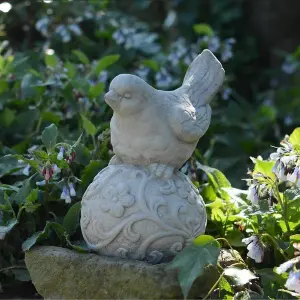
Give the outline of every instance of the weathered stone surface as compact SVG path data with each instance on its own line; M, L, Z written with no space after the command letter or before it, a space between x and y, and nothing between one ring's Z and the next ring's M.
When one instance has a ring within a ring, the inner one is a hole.
M175 271L165 271L166 264L151 265L145 262L88 254L78 253L68 249L50 246L36 247L26 253L25 261L33 282L37 290L44 298L51 299L165 299L182 299L182 295L180 287L177 280L177 275ZM200 277L194 284L189 294L189 298L197 298L205 295L211 286L218 278L215 269L210 268L206 271L204 276ZM227 253L224 258L232 263L236 262L227 250L223 250ZM221 264L227 264L226 261L220 261Z

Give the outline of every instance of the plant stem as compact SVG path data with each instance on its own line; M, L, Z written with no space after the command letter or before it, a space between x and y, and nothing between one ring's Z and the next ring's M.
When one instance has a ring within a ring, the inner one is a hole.
M13 269L20 269L18 268L22 269L26 269L26 267L24 266L11 266L9 267L5 267L7 268L0 269L0 272L2 272Z
M225 269L221 274L217 281L216 281L212 287L203 299L203 300L207 299L217 286L222 278L225 274ZM246 266L248 270L248 268L245 264L238 262L240 263L235 263L229 266L230 267L238 266L239 265ZM223 269L222 266L221 268Z
M285 255L283 250L280 247L275 239L270 235L266 233L262 234L262 237L267 237L272 243L274 247L278 249L278 250L282 255L285 259L287 259L286 255Z

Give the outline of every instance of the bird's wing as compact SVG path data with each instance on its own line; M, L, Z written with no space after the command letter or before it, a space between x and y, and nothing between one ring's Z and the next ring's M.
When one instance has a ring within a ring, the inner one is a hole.
M209 103L222 85L225 76L225 72L221 64L211 51L206 49L199 55L195 58L188 69L183 82L183 86L179 89L186 93L190 101L197 111L200 107Z
M168 120L169 124L177 138L182 141L189 143L193 143L197 141L201 137L204 135L208 128L210 123L211 113L211 109L209 104L203 105L196 109L194 107L188 100L188 98L185 98L185 95L181 95L183 101L169 107L168 116Z

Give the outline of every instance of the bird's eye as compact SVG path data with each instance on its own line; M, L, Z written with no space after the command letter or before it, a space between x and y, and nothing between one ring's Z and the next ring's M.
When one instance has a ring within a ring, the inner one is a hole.
M124 94L124 97L128 99L131 98L131 94L127 92Z

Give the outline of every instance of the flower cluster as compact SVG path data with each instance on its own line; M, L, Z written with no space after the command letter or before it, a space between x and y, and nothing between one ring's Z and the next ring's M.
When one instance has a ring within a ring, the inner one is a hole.
M60 199L65 200L65 203L69 204L70 202L71 204L71 197L75 197L76 195L76 191L73 183L68 183L68 184L64 186L61 194Z
M64 159L69 163L70 163L75 160L75 151L74 151L71 149L67 151L64 146L60 146L59 149L59 153L57 154L57 158L58 160L62 160Z
M247 180L249 186L247 195L247 199L254 205L258 204L258 200L267 198L270 206L278 202L278 193L276 192L277 186L280 182L284 182L300 187L300 165L299 154L293 146L288 140L287 136L281 143L281 147L278 147L276 152L270 154L270 162L275 161L274 165L272 169L272 172L275 176L274 180L267 175L260 173L254 173L250 172L252 179Z
M277 266L276 271L278 274L282 274L288 271L289 271L289 276L285 284L285 287L290 290L293 291L298 292L296 293L300 294L300 270L296 269L296 265L300 262L300 256L297 256L293 258L282 264L278 267ZM296 244L293 245L295 249L299 249L298 244L294 243ZM296 252L295 255L300 254L300 253Z
M46 183L55 175L59 173L60 173L61 169L55 164L51 164L53 165L47 165L44 167L43 167L42 171L42 175L44 176Z

